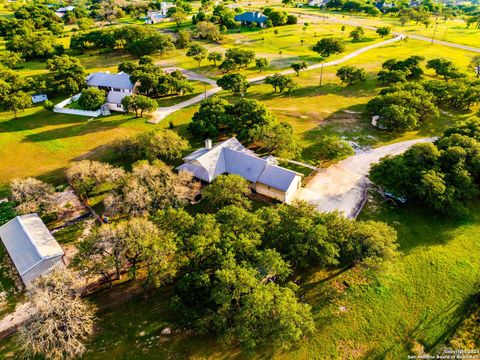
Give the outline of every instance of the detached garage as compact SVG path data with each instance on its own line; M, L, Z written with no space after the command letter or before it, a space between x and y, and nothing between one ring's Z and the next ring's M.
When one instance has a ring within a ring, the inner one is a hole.
M63 257L65 253L37 214L28 214L17 217L0 227L0 237L26 288L37 278L50 272L55 269L64 267Z

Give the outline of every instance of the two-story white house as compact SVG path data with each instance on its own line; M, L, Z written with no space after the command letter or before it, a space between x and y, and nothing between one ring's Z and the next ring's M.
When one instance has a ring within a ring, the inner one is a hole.
M123 72L112 74L108 72L97 72L89 75L86 80L86 84L90 87L95 87L99 89L107 91L107 97L106 104L110 110L115 111L123 112L125 111L121 103L122 99L125 97L133 94L135 89L135 84L132 83L129 75Z

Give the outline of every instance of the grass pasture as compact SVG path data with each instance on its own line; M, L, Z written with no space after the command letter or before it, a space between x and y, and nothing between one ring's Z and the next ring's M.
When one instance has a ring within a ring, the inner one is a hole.
M437 45L431 45L421 41L410 40L393 43L364 53L340 65L325 68L323 72L323 85L319 87L320 69L300 72L300 76L292 76L299 86L292 94L275 94L271 86L264 84L255 84L250 87L246 96L259 100L264 104L281 120L286 121L292 124L302 144L306 149L303 155L304 160L314 160L319 137L336 134L361 145L378 146L392 142L437 135L452 123L454 116L462 118L470 116L476 112L476 107L469 112L447 112L443 111L437 120L423 124L419 129L401 134L389 133L378 130L370 125L370 119L365 113L365 104L380 91L375 77L382 63L391 58L404 59L412 54L421 53L427 60L436 57L441 53L443 57L450 59L458 65L463 72L467 72L467 65L473 55L469 52ZM337 68L344 65L351 65L365 69L369 75L368 82L349 86L343 85L335 75ZM433 71L426 71L425 79L430 80L435 78Z
M0 159L0 194L5 196L8 183L11 179L16 177L37 176L47 181L57 182L63 178L63 170L71 161L87 157L100 158L109 155L105 145L117 138L141 131L152 129L143 119L136 119L132 117L123 115L114 115L91 120L84 117L51 113L40 107L35 107L19 113L19 117L15 119L10 113L2 113L0 120Z
M145 294L127 283L115 289L98 294L91 299L99 308L98 318L99 332L91 344L85 359L94 360L106 357L137 360L162 359L260 359L270 358L286 360L309 359L401 359L412 353L412 348L422 348L431 353L457 329L478 290L480 243L480 207L472 208L468 217L459 221L433 216L411 206L397 208L374 196L361 215L362 220L374 219L387 222L397 230L401 252L400 257L376 272L352 270L336 273L314 271L300 279L303 299L313 307L317 330L313 336L293 349L259 349L253 353L241 353L238 349L207 337L196 336L176 327L174 314L169 311L168 300L171 293L168 288ZM12 341L0 341L0 356L8 358L7 353L14 357ZM161 335L161 331L167 327L172 328L172 335Z
M274 94L270 86L263 84L255 84L251 86L246 96L260 100L281 120L287 121L293 125L303 145L307 148L303 158L307 160L314 159L318 137L327 134L336 134L364 145L378 145L394 141L439 134L452 120L450 113L443 113L438 121L424 124L419 130L406 133L401 136L385 133L371 127L368 118L362 114L369 99L377 94L378 90L376 82L373 78L382 62L390 58L405 58L414 53L421 53L429 60L441 52L444 57L452 59L465 71L472 54L468 52L437 45L430 45L420 41L410 40L407 42L396 43L369 51L345 63L365 68L371 77L365 84L345 86L335 77L336 67L324 68L323 87L318 86L320 70L301 72L299 77L294 76L300 87L291 94ZM13 177L39 176L43 179L57 181L62 178L63 170L72 160L84 157L102 158L110 156L104 146L116 138L150 129L167 126L171 120L179 133L190 140L193 147L197 146L202 140L192 138L186 128L198 105L173 113L156 126L145 123L145 119L139 119L119 114L88 121L88 118L50 113L38 106L20 113L16 120L11 113L0 113L0 157L5 160L0 162L0 193L5 194L6 185ZM179 98L161 99L162 106L169 106L180 100ZM203 85L195 81L195 95L203 91ZM454 115L469 116L477 110L473 109L473 112ZM230 94L223 92L219 95L231 98ZM427 77L433 76L432 72L427 72Z

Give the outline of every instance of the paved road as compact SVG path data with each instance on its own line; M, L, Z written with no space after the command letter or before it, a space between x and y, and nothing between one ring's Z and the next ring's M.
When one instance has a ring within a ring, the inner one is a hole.
M320 171L315 176L309 183L296 194L296 199L306 201L316 206L319 211L323 212L342 211L346 216L351 218L356 216L363 205L366 197L366 190L369 184L367 176L372 164L376 163L383 157L387 155L397 155L405 151L414 144L422 142L432 142L436 138L422 138L388 145L356 154L338 163Z
M154 124L158 123L169 115L177 111L200 102L206 98L211 96L223 90L215 85L217 83L213 80L205 77L199 74L180 68L167 68L166 71L180 70L190 79L204 82L216 86L210 89L203 93L181 103L168 107L162 107L157 109L152 115L152 118L147 122ZM403 39L402 35L397 37L361 48L339 59L333 61L311 65L303 71L317 69L323 67L335 66L351 59L365 52ZM251 83L259 82L265 79L266 75L246 79ZM292 69L281 72L281 74L287 75L296 73Z
M292 14L299 15L303 18L319 20L323 22L337 23L346 25L357 26L376 31L377 27L372 26L363 24L363 23L352 20L341 19L327 16L325 15L306 14L304 13L292 12ZM445 41L441 40L433 40L433 43L469 51L480 53L480 48ZM414 34L398 32L392 32L394 35L399 36L407 37L413 39L432 43L432 38Z

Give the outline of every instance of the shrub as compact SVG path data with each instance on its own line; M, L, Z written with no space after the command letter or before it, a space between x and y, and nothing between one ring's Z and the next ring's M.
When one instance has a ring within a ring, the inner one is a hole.
M82 91L81 95L78 101L79 106L83 109L88 110L96 110L100 108L105 102L106 98L105 92L99 89L91 87L93 88L88 88Z
M47 111L52 111L54 108L54 104L50 100L46 100L43 104L44 109L49 110Z
M319 159L324 161L335 162L342 160L354 154L354 151L351 145L346 141L342 139L337 136L325 136L319 141L320 147L318 153Z

